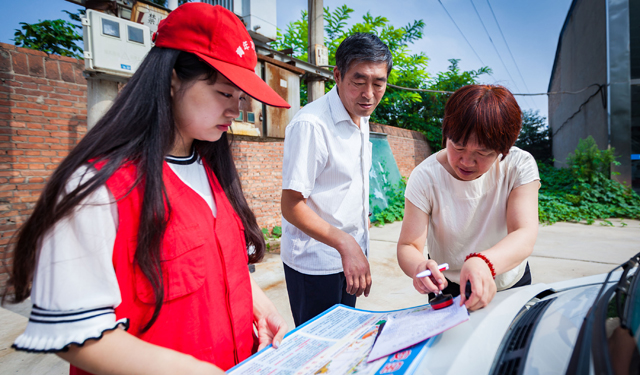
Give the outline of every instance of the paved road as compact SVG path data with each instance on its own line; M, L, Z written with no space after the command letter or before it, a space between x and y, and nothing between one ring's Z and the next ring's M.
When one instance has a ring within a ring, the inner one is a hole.
M607 272L640 251L640 221L624 220L627 225L623 226L621 220L612 220L614 227L602 226L598 222L590 226L580 224L560 223L549 226L540 225L538 238L530 262L534 283L548 283ZM371 262L373 282L371 293L368 298L358 298L357 308L372 310L392 310L427 303L427 298L414 290L410 279L404 275L397 264L396 255L396 243L402 223L393 223L380 228L371 228ZM59 375L68 374L68 365L53 355L40 355L19 353L12 350L10 346L14 339L24 330L29 312L29 303L17 306L9 307L12 311L0 308L0 373L5 374L42 374ZM293 327L280 255L268 254L263 262L257 265L254 277L288 322L289 326Z

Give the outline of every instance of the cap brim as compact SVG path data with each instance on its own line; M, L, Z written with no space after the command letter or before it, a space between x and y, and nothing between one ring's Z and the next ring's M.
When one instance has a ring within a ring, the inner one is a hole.
M285 108L290 108L290 105L253 71L239 66L211 58L201 54L193 52L199 57L213 67L230 81L247 94L257 100L271 106Z

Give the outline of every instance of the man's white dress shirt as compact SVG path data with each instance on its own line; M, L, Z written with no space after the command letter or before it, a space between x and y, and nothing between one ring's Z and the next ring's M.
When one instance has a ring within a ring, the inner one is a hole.
M299 191L307 200L307 205L324 220L330 224L354 237L367 257L369 246L368 216L369 210L369 171L371 167L371 144L369 140L369 117L361 118L359 128L353 121L344 106L338 94L336 86L328 94L307 105L298 112L286 129L284 147L283 175L282 189ZM343 271L341 257L337 250L312 238L282 218L281 258L285 264L299 272L311 275L323 275L337 273Z

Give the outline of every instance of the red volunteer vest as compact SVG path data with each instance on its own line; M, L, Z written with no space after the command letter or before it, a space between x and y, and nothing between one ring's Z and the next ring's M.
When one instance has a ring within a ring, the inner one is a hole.
M150 284L134 261L143 191L142 184L131 190L137 175L136 167L130 163L117 170L106 184L117 201L118 215L118 226L113 255L113 262L123 302L115 309L116 319L129 318L130 324L128 332L147 342L188 354L226 370L250 356L254 348L252 292L247 264L248 258L242 222L232 207L213 172L206 167L217 209L217 218L213 216L210 208L200 195L186 185L164 162L163 179L171 206L171 214L162 243L162 267L165 285L164 303L155 324L145 333L139 332L152 316L154 309L154 295ZM71 366L71 375L89 374Z

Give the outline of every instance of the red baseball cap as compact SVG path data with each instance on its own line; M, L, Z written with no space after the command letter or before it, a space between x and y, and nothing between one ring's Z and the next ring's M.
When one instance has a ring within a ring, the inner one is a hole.
M245 26L235 14L219 5L214 6L204 3L186 3L173 11L159 23L158 29L153 38L156 47L175 49L195 54L214 68L239 88L252 97L266 104L277 107L290 108L289 104L261 79L255 72L257 57L254 44Z

